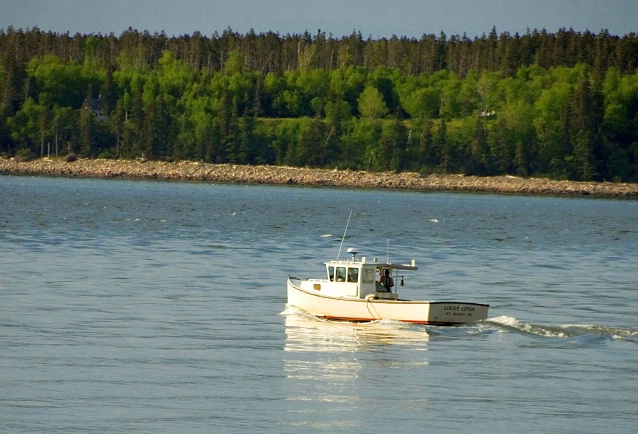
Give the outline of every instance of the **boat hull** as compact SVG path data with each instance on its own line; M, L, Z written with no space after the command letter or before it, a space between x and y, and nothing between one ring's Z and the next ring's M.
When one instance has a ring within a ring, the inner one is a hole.
M333 320L364 322L379 320L393 320L418 324L443 325L457 325L471 323L487 319L489 305L485 304L472 303L392 300L369 297L365 299L326 296L315 290L306 290L295 284L289 279L287 285L288 304L315 316Z

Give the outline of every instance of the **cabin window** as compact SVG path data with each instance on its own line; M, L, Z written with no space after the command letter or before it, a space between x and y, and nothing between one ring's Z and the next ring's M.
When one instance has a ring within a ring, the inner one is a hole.
M330 281L334 281L335 266L329 266L328 269L328 273L329 279Z
M357 283L358 281L359 270L356 268L348 268L348 272L347 281Z
M345 282L346 280L346 268L344 267L337 267L336 270L336 281L339 282Z
M373 283L375 280L375 270L370 268L364 268L362 271L362 283L367 284Z

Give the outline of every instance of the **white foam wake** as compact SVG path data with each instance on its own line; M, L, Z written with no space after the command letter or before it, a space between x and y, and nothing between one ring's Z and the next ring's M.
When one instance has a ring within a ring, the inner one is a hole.
M567 334L563 332L559 327L559 329L549 326L540 326L522 322L513 317L505 316L501 316L488 319L489 322L498 324L502 326L506 329L513 329L525 333L527 333L539 336L562 338L567 337Z
M513 317L505 315L488 319L488 322L495 324L504 329L503 331L510 330L515 330L540 336L563 338L575 337L588 335L605 336L615 339L627 339L634 340L638 335L638 330L625 328L615 327L593 324L570 324L548 325L537 325L523 322Z

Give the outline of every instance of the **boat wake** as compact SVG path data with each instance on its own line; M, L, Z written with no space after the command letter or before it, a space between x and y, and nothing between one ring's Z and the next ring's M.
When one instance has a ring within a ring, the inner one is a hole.
M614 327L592 324L560 324L556 325L527 323L510 316L498 316L477 323L448 327L417 325L391 320L382 320L363 323L354 323L343 321L335 321L318 318L302 310L288 305L281 315L286 317L286 325L294 327L302 327L312 329L329 330L336 331L342 329L370 335L380 334L386 337L387 333L398 335L402 337L410 336L409 341L415 338L420 339L469 336L495 333L518 333L526 336L567 340L572 339L596 342L597 341L620 340L638 344L638 330L629 328Z
M597 337L602 338L632 341L638 343L638 330L627 328L614 327L592 324L573 324L543 325L527 323L520 321L513 317L503 316L493 318L489 318L485 323L495 327L501 331L506 332L517 332L529 335L554 338L564 338Z

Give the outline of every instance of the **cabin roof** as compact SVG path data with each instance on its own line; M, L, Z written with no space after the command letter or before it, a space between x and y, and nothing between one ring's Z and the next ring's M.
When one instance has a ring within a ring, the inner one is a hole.
M402 264L387 262L366 262L355 260L356 261L348 260L334 260L325 262L326 265L343 266L347 266L360 268L363 266L372 266L378 269L403 270L407 270L411 271L418 270L419 267L408 264Z

